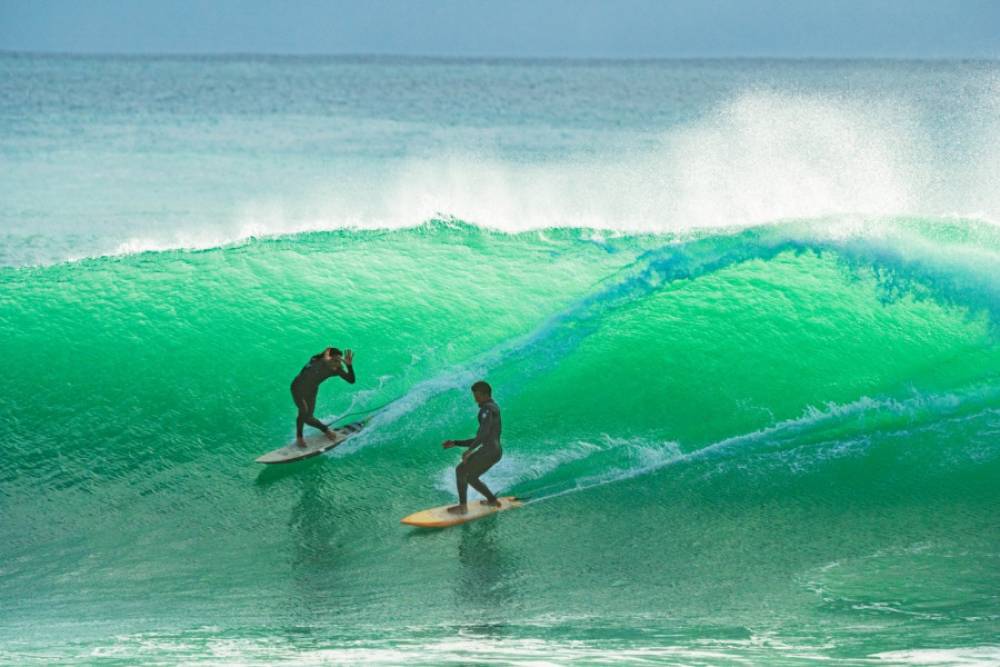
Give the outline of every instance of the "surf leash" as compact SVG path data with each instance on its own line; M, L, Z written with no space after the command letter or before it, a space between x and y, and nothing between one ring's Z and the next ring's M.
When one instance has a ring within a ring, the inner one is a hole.
M405 394L381 405L371 408L357 411L338 416L327 425L330 427L342 420L349 417L363 415L372 415L364 420L366 421L375 416L370 413L374 413L389 406L405 397Z

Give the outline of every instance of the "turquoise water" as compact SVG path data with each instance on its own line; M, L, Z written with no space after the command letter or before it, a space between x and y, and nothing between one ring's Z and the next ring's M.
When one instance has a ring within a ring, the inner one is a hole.
M0 327L6 371L0 407L0 660L9 663L524 663L835 664L983 663L1000 660L1000 344L1000 255L996 63L714 61L621 63L232 58L203 60L4 56L0 60ZM452 499L453 453L440 450L441 439L472 435L476 412L466 387L480 377L491 381L504 415L505 459L485 478L494 489L530 497L527 507L456 529L422 532L400 526L399 517ZM329 344L356 349L357 385L324 384L317 413L328 418L394 401L360 436L325 456L289 466L262 468L252 458L289 440L295 424L287 385L308 356Z

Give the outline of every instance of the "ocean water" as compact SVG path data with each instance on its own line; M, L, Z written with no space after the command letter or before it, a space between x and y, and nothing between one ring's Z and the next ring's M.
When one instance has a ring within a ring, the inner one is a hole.
M668 61L612 62L406 60L379 58L200 58L48 57L0 55L0 443L0 661L9 664L631 664L997 664L1000 653L1000 67L996 62ZM504 415L504 460L484 478L495 490L529 497L527 507L455 529L420 532L397 523L411 511L451 501L454 454L438 444L476 429L469 383L490 380ZM327 455L289 466L263 468L253 458L288 441L295 427L288 384L306 358L328 344L355 349L358 383L323 385L317 413L329 419L386 404L365 432Z

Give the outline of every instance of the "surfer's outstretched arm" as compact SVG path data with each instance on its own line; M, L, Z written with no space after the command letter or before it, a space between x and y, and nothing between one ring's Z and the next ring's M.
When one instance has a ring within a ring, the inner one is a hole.
M481 445L494 442L499 443L500 431L500 426L499 413L489 405L483 405L480 410L479 417L479 425L476 436L470 439L452 441L455 446L466 447L471 450Z

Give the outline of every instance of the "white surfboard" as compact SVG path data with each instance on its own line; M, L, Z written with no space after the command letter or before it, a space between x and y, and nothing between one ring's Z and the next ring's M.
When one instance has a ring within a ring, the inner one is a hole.
M454 506L456 503L420 511L401 519L401 523L424 528L442 528L461 524L478 519L506 510L523 506L522 502L513 496L497 498L501 504L497 507L483 504L478 500L470 501L467 505L467 512L463 514L454 514L447 511L448 507Z
M288 463L316 456L341 444L347 439L357 433L367 424L367 419L332 429L331 432L335 435L335 439L329 439L324 433L315 433L305 437L306 447L300 447L294 441L278 449L274 450L255 459L257 463L270 464Z

